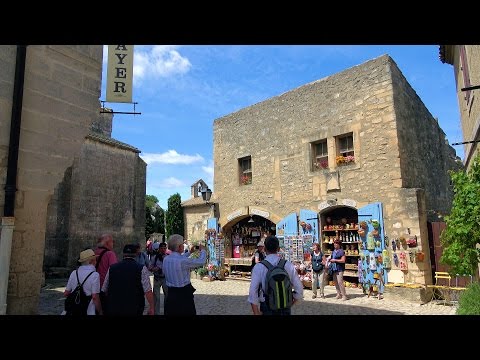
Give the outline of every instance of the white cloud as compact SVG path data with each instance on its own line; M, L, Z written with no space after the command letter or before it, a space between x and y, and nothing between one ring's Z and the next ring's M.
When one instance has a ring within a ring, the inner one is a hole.
M156 45L152 47L137 47L134 56L134 67L133 67L135 83L136 85L147 76L150 78L168 77L174 75L187 73L190 69L192 65L189 60L189 59L181 55L177 50L178 46L170 46Z
M106 66L108 62L108 45L103 45L103 64L106 68Z
M208 174L208 175L213 176L214 169L213 166L202 166L202 170Z
M212 160L211 159L208 166L203 166L201 167L202 169L207 175L204 179L204 180L213 191L214 168L214 165Z
M185 155L177 153L175 150L168 150L168 151L160 154L152 153L145 153L140 155L143 160L148 164L158 163L165 164L190 164L198 162L203 162L204 158L199 154L191 155Z
M185 186L185 183L182 181L174 177L170 177L161 181L158 185L158 187L163 188L174 188L181 187Z

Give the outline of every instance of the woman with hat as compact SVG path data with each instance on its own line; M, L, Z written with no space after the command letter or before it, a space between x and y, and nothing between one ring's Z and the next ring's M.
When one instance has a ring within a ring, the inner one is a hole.
M83 290L87 296L92 296L92 298L87 309L87 315L96 315L96 310L99 315L103 314L99 295L100 291L100 277L98 272L96 272L95 267L97 257L92 249L87 249L79 253L80 255L78 261L80 265L77 270L75 270L71 273L64 292L64 296L66 297L76 288L79 283L83 283Z
M348 300L346 292L343 279L343 275L345 267L345 262L346 258L345 253L341 246L342 241L338 238L334 240L334 249L331 256L329 262L333 264L334 268L333 275L333 279L336 289L337 294L336 299Z

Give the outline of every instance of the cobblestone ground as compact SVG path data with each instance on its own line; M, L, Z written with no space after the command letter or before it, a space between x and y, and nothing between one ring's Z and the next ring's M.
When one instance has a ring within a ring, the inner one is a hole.
M304 301L297 304L292 308L292 315L455 315L456 307L430 303L422 305L407 301L390 300L387 293L382 301L374 297L367 298L359 289L347 289L348 301L336 300L335 288L328 285L325 289L326 299L311 299L312 293L309 289L304 289ZM235 280L205 282L200 280L192 279L192 285L196 288L195 301L198 315L251 315L251 308L247 300L250 281ZM46 281L46 285L41 291L39 309L39 315L58 315L62 312L64 304L63 292L68 279L52 279Z

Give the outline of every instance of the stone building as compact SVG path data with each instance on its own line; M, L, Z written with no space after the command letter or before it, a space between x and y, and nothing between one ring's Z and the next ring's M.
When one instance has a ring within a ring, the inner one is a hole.
M0 209L2 213L2 221L0 241L0 314L36 314L43 277L43 265L47 220L47 209L56 186L64 179L66 171L80 153L93 121L98 118L103 49L101 45L34 45L26 47L11 45L0 46ZM19 125L18 165L16 169L13 211L9 211L4 190L7 180L7 174L14 162L8 158L10 151L15 148L15 142L10 143L12 124Z
M464 144L464 153L465 151L464 163L466 168L469 169L473 159L480 151L479 140L480 142L480 102L474 98L480 94L480 45L440 45L440 60L444 63L453 65L456 86L458 97L459 108L464 142L474 142ZM462 88L477 87L474 89L462 91Z
M56 188L48 206L44 268L47 274L59 272L59 268L69 272L76 267L79 252L86 247L95 247L98 235L107 232L112 233L115 240L115 250L119 255L125 243L138 242L142 244L145 240L145 217L146 163L138 156L141 150L111 138L113 114L111 110L103 109L103 111L92 124L92 130L86 138L79 154L75 158L72 166L68 168L63 179Z
M210 202L206 202L203 198L201 192L201 188L208 188L207 185L201 178L191 185L191 198L181 203L183 209L185 229L185 239L190 243L204 239L205 231L207 228L207 220L215 216L215 207L214 200L210 198Z
M470 168L476 155L480 153L480 101L475 99L475 94L480 95L480 45L440 45L440 60L444 63L453 65L456 86L459 106L464 145L464 164L467 170ZM480 262L478 268L478 277L480 277ZM461 90L468 87L473 88L470 90ZM480 243L478 243L476 248L480 248Z
M427 222L437 220L437 213L447 213L451 205L452 194L447 170L459 168L454 149L449 146L444 133L389 55L384 55L331 76L318 80L218 119L214 120L214 186L218 209L218 220L226 239L225 257L232 256L232 234L245 231L245 226L256 224L255 237L274 228L278 236L291 224L296 230L302 217L314 227L317 237L323 241L327 232L323 231L327 217L348 218L357 223L365 216L365 220L379 219L382 225L382 248L387 249L393 257L390 240L404 241L411 238L419 243L413 248L405 246L404 256L422 252L424 257L408 262L408 272L395 265L388 272L388 282L427 284L432 283Z

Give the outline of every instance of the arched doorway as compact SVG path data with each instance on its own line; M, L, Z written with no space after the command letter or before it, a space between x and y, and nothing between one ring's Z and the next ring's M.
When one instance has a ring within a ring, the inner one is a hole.
M236 222L232 222L222 229L225 237L225 264L229 277L237 277L249 279L251 274L251 269L252 257L257 247L258 242L268 236L276 234L276 224L268 219L258 215L248 215L248 216L240 218Z
M319 213L321 234L320 239L323 251L327 256L333 252L333 243L335 239L341 240L341 247L344 251L346 257L345 268L343 275L345 286L355 288L363 288L367 291L377 292L379 296L384 292L384 285L388 282L387 271L391 265L390 255L387 249L388 243L385 239L382 203L376 202L357 209L352 207L336 205L325 208ZM359 230L361 223L365 226L361 232Z

